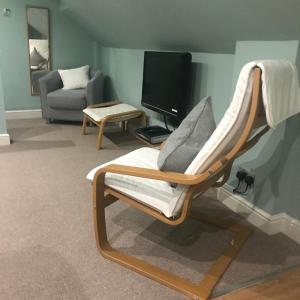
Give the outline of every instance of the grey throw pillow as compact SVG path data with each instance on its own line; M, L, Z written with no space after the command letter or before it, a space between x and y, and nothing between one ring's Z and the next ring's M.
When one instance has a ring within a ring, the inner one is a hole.
M169 136L159 154L157 163L160 170L167 171L181 172L182 173L185 171L214 131L216 126L212 110L211 97L206 97L200 101L186 117L175 131Z
M47 60L35 49L37 48L34 48L30 55L30 64L33 66L39 66L40 64L45 62Z

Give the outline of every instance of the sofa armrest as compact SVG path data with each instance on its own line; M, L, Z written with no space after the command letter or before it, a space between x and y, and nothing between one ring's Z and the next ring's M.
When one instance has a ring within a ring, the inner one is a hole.
M40 92L39 87L40 89L39 83L39 79L49 73L49 70L31 70L31 78L32 92L35 93L39 94Z
M86 92L87 105L91 105L91 104L103 101L104 85L104 77L102 72L100 71L96 71L93 76L90 80L87 85Z
M63 84L60 76L58 72L59 71L51 71L46 75L40 78L39 81L40 96L42 109L47 106L47 101L46 103L47 98L47 94L55 90L59 89L63 87Z
M40 89L43 93L47 94L52 91L59 89L63 87L63 84L60 76L58 72L59 71L51 71L46 75L42 77L39 79Z

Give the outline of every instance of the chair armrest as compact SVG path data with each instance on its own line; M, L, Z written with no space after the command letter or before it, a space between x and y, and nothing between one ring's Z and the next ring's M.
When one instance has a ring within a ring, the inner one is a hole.
M39 93L40 91L39 79L43 77L50 72L48 71L50 70L31 70L31 77L32 91L35 93Z
M150 169L146 168L134 167L121 165L111 164L97 171L94 177L93 183L97 182L97 178L102 174L109 173L115 173L120 174L137 177L147 178L156 180L160 180L174 183L186 185L194 185L200 183L211 175L208 172L200 174L194 175L190 175L181 173L171 172L165 172L158 170Z
M87 105L89 105L95 103L96 101L100 101L103 99L104 95L104 77L102 72L100 71L96 71L93 76L89 81L87 85L86 92Z
M62 84L61 78L58 72L59 71L51 71L46 75L41 77L39 80L40 89L41 93L47 94L52 91L59 89L63 87L63 82Z
M62 82L59 74L58 71L51 71L46 75L40 78L39 80L40 96L41 101L42 115L44 110L48 105L47 104L47 94L63 87L63 83Z
M118 104L122 103L121 102L117 100L113 100L115 101L104 102L90 105L88 105L88 108L98 108L112 106Z
M166 141L166 140L160 144L159 147L160 150L163 149L164 145L165 147Z
M46 75L39 78L39 86L41 103L42 113L44 108L48 107L47 106L47 94L55 90L62 88L63 86L60 75L59 75L58 71L51 71Z

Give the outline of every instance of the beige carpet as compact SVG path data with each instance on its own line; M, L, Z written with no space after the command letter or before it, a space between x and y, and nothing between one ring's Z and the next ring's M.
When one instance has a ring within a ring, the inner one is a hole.
M185 297L172 290L139 275L101 257L95 246L92 217L91 185L85 178L88 171L99 164L110 160L143 145L129 134L125 134L112 130L106 134L103 151L96 151L96 128L89 128L90 135L81 137L79 125L61 124L47 125L40 119L10 120L7 126L14 144L0 148L0 299L8 300L13 299L83 299L186 299ZM169 227L121 203L115 203L107 209L109 237L113 245L133 254L147 259L192 280L199 280L215 258L220 254L231 237L230 233L191 220L176 228ZM285 236L280 234L270 237L256 230L217 287L216 294L221 294L231 289L281 270L300 264L300 246ZM230 217L234 215L214 200L213 190L196 203L204 210L216 209Z

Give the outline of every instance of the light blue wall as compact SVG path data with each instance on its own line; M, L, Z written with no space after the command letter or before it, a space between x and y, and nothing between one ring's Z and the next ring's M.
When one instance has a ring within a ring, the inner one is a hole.
M141 105L143 66L144 50L109 48L101 48L100 53L100 59L103 72L109 76L106 81L106 85L108 98L115 98L139 107ZM195 104L203 97L207 95L211 95L213 99L213 103L216 120L220 120L223 114L223 107L227 107L231 97L231 89L227 87L232 85L232 80L234 55L224 54L192 53L193 71L195 75L195 82L193 85L192 100ZM159 123L160 116L154 112L144 109L150 117L150 124Z
M254 60L273 59L285 59L293 61L291 62L296 62L299 41L293 41L239 41L236 43L234 63L233 88L234 87L238 78L240 71L243 65L250 61Z
M300 114L283 123L266 135L255 148L237 160L229 182L233 187L236 183L234 176L237 166L241 166L246 169L255 174L255 180L254 195L250 195L245 198L271 214L285 212L294 217L300 219L300 207L299 203L300 199L300 162L299 158L300 150ZM233 87L235 86L238 75L243 65L249 61L263 59L286 59L296 63L298 47L298 41L285 41L283 42L237 42L234 63Z
M229 184L235 186L234 175L239 165L254 173L256 182L253 195L245 198L250 201L271 214L285 212L294 217L300 219L300 189L299 181L300 167L299 159L300 147L300 116L295 116L284 123L261 140L259 144L235 164ZM268 42L254 42L237 42L235 55L221 54L192 53L192 58L196 72L196 82L193 93L194 103L206 95L211 95L213 100L214 112L217 123L224 114L231 100L238 75L243 65L251 60L264 59L286 59L296 62L298 46L298 41ZM137 50L110 48L101 48L99 52L99 60L103 70L108 76L108 94L133 105L140 106L143 68L143 50ZM146 111L151 117L152 123L157 123L157 116L154 112Z
M197 74L196 72L196 88L200 90L198 92L199 96L194 99L199 100L204 97L208 95L212 97L213 106L215 118L217 123L220 121L224 114L225 109L226 109L231 101L231 89L227 88L232 85L232 78L234 63L234 55L230 54L218 54L196 53L192 53L193 61L196 64L198 64L200 72Z
M1 67L0 70L0 134L3 134L7 132L6 129L5 115L4 102L3 91L2 84L2 80Z
M26 19L26 5L33 6L41 6L50 8L50 30L51 44L53 68L74 67L86 64L93 65L93 40L86 31L81 28L61 11L59 9L58 1L54 0L1 0L1 12L4 7L11 9L11 17L5 17L0 13L0 53L2 60L3 86L6 110L12 110L35 109L40 108L40 104L39 97L32 97L30 93L29 70Z

